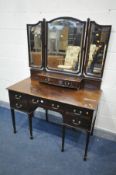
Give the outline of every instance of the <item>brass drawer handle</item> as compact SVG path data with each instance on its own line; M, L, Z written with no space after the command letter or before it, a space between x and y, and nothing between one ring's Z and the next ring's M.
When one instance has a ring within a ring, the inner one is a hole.
M78 116L82 114L82 111L77 112L75 108L73 111L75 115L79 115Z
M55 108L54 104L52 104L52 108L57 110L57 108L58 110L60 106L58 104Z
M74 118L72 121L72 122L74 125L78 125L77 126L81 124L81 123L80 119L77 123Z
M21 100L22 95L19 95L15 94L15 99L19 100L20 98Z
M36 104L40 101L38 100L32 99L32 103L35 104Z
M73 114L80 116L82 114L80 113L76 113L76 112Z
M21 104L16 103L16 107L19 109L20 107L21 109L23 105Z

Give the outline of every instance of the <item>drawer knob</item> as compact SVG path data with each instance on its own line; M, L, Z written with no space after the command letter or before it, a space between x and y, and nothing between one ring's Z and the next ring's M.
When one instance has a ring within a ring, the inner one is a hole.
M16 107L19 109L22 108L23 105L21 104L16 103Z
M73 119L72 121L74 124L75 120L75 119Z
M44 103L44 101L42 100L39 101L42 103Z
M35 104L36 104L40 101L37 99L38 100L32 99L32 103Z
M22 95L16 94L15 95L15 99L18 99L16 100L21 99Z
M88 113L90 112L86 112L86 115L90 114Z

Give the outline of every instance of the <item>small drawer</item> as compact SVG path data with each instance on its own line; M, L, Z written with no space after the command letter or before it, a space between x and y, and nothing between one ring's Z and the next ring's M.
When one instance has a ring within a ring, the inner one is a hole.
M20 101L24 99L24 95L18 92L10 92L10 96L11 100L18 101Z
M46 104L46 100L43 99L38 97L30 96L28 98L29 107L30 111L31 111L37 108L38 107L44 107Z
M53 101L51 104L51 109L53 110L57 110L55 111L60 110L61 110L61 104L60 104L56 102L54 103Z
M18 110L22 110L25 111L27 106L24 105L26 104L19 102L17 102L12 105L11 106L16 109Z
M71 127L78 128L79 127L85 129L89 129L91 125L91 120L88 120L83 117L76 116L71 113L65 113L65 115L63 117L63 123Z
M68 107L67 108L67 112L69 112L76 116L80 116L81 117L82 116L86 118L84 119L91 119L93 115L93 111L91 110L79 107L70 106Z
M10 104L11 107L19 110L27 111L28 106L27 101L28 101L26 95L22 94L23 93L13 92L9 92Z

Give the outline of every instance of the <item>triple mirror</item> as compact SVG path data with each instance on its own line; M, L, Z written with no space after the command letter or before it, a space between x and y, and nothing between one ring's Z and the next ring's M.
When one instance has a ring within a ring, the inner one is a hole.
M29 63L32 70L36 70L43 71L49 73L59 74L62 75L82 77L98 79L102 78L104 65L107 51L109 38L111 30L111 25L99 25L93 21L88 20L86 21L82 21L74 18L68 17L60 17L47 22L45 19L44 19L36 24L28 24L27 27L28 38L29 58Z

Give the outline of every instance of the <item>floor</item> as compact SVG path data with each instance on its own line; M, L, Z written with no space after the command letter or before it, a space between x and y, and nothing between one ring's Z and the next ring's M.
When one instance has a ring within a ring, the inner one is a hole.
M88 161L83 161L82 157L83 157L85 142L85 134L81 132L76 132L70 129L67 129L66 135L65 150L62 154L61 149L61 126L47 122L41 118L42 114L44 117L44 113L40 112L38 117L33 118L33 129L34 139L32 140L29 139L28 121L27 115L23 113L16 112L17 132L16 134L13 133L11 119L10 110L4 107L0 107L0 175L116 175L116 142L94 136L91 137L88 154Z

